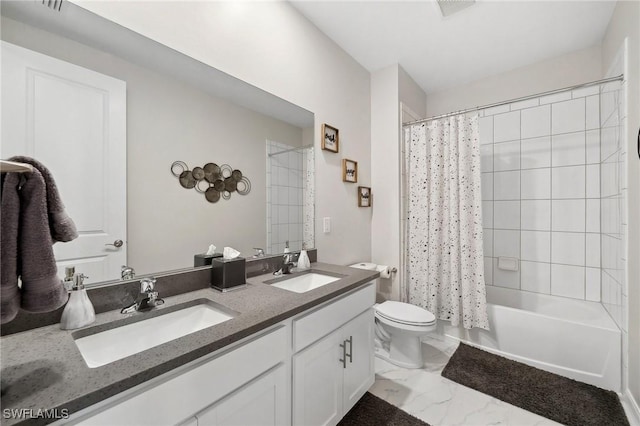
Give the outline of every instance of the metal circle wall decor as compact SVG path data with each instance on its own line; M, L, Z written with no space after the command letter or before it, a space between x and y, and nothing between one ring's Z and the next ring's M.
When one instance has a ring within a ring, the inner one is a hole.
M194 189L198 192L204 194L206 200L211 203L216 203L222 198L228 201L231 197L231 193L235 192L243 196L248 194L251 189L251 182L240 170L234 169L228 164L219 165L215 163L207 163L202 167L197 166L190 170L184 161L176 161L171 164L170 170L172 174L177 177L181 186L187 189Z

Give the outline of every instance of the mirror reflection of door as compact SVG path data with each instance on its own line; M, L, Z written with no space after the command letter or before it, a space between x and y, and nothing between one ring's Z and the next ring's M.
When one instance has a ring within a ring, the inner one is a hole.
M120 266L126 263L126 82L2 41L2 123L1 156L5 159L15 155L25 155L40 161L52 172L69 215L77 226L80 238L68 243L56 243L54 247L59 276L63 276L65 266L75 266L77 271L89 276L88 283L119 278Z

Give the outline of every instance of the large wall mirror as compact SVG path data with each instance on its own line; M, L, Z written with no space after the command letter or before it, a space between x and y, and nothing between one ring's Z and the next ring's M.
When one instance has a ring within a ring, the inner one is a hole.
M119 279L121 265L133 266L138 276L192 267L195 254L205 252L210 244L234 247L246 257L252 257L255 246L273 254L282 252L288 241L291 250L314 246L313 177L314 114L67 2L57 11L40 2L3 1L1 10L2 66L2 159L18 154L32 157L48 166L57 182L67 211L76 223L81 236L75 242L54 244L61 277L63 266L72 265L89 276L88 285ZM209 203L202 193L182 187L169 168L178 159L191 168L209 163L228 164L251 180L251 192L246 195L231 194L230 199Z

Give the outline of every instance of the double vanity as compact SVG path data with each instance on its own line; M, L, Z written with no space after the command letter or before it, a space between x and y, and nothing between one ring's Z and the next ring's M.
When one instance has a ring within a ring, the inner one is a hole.
M373 309L377 272L314 262L311 271L276 278L270 273L248 278L246 287L225 294L207 287L165 298L165 304L150 311L123 315L117 310L101 313L93 325L74 331L63 331L55 324L2 337L2 404L4 409L30 409L31 417L43 409L61 418L3 418L3 424L45 424L146 425L172 424L193 425L281 425L336 424L373 383Z

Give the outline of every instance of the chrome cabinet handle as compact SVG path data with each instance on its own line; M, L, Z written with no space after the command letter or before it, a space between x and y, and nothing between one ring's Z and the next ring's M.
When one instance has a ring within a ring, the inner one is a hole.
M343 365L343 368L346 368L346 356L347 358L346 351L346 339L342 344L338 345L342 348L343 352L342 359L339 359L340 363L341 361Z
M349 358L349 363L352 363L352 359L353 343L353 339L351 335L348 339L344 341L349 343L349 353L344 355L344 356Z
M118 239L111 243L105 244L105 246L113 246L117 248L119 248L123 246L123 241L119 239Z

